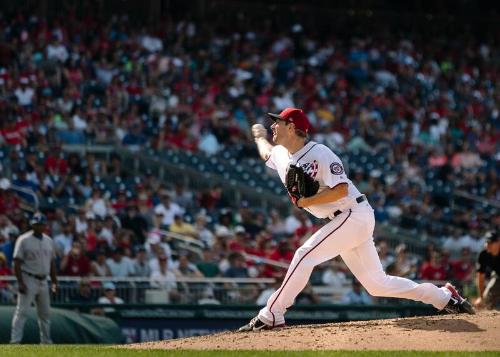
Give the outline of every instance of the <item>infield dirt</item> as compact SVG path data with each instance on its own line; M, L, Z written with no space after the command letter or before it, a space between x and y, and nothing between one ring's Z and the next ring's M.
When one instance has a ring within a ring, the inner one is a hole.
M135 344L127 347L138 349L173 349L226 350L419 350L442 351L500 351L500 311L481 312L475 315L447 315L352 322L294 326L268 331L263 331L247 333L227 332L211 335L190 338Z

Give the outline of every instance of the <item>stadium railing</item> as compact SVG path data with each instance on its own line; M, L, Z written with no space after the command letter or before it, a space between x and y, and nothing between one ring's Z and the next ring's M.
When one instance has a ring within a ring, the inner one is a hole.
M87 277L83 278L77 277L59 276L58 281L58 291L52 298L53 303L66 303L79 301L80 284L82 280L90 284L90 294L91 300L97 301L99 297L104 296L105 283L112 282L115 288L115 296L123 299L126 304L195 304L205 299L210 299L216 304L238 304L253 303L261 292L276 280L271 278L225 278L221 277L211 278L205 278L177 277L174 284L177 288L167 287L161 287L162 283L149 278L139 277ZM17 284L16 278L12 276L0 276L0 303L13 303Z
M104 295L104 289L105 283L112 282L115 287L115 296L123 299L124 303L133 305L164 304L184 305L189 304L213 304L217 305L256 304L257 299L264 290L271 289L276 280L271 278L199 278L177 277L175 290L158 287L157 283L148 278L134 277L85 277L85 278L61 276L58 279L58 293L52 296L52 304L83 303L79 294L82 280L89 284L90 289L88 303L97 303L99 298ZM347 283L340 287L321 285L312 286L312 290L322 304L337 304L342 302L342 297L351 290L351 284ZM0 276L0 304L14 304L17 287L16 277L12 276ZM467 284L462 286L465 296L474 296L474 288L472 284ZM444 285L446 281L419 281L423 282L430 282L440 286ZM395 303L406 303L402 299ZM379 299L381 303L385 299ZM395 302L391 299L391 303Z

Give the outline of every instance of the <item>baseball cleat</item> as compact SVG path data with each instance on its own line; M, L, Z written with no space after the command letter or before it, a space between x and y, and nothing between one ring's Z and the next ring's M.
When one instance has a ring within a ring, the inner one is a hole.
M256 316L247 324L243 326L238 329L238 332L247 332L263 330L271 330L277 328L284 327L285 325L283 324L275 326L274 327L263 322Z
M446 283L445 286L452 294L448 303L443 310L449 313L462 313L475 314L475 311L472 305L464 298L460 295L453 285Z

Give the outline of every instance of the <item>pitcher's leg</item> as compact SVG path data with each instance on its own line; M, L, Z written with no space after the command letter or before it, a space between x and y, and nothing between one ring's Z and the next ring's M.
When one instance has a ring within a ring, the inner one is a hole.
M355 238L359 233L359 225L350 223L349 218L352 212L347 212L325 225L306 241L296 252L281 286L268 300L267 305L260 311L258 316L260 320L270 325L275 326L284 324L284 315L286 311L293 303L296 297L306 285L315 266L325 261L333 258L345 250L350 249L357 244Z
M49 289L47 285L47 281L40 284L39 292L36 300L38 319L38 323L40 331L40 342L43 344L51 344L52 342L50 335L50 321L49 317L50 313L50 300Z
M356 277L371 295L376 296L404 298L431 304L435 307L440 310L444 308L450 299L451 293L447 288L439 288L433 284L427 283L418 284L408 279L404 278L387 275L382 268L379 257L372 238L351 250L343 252L341 256L347 266Z

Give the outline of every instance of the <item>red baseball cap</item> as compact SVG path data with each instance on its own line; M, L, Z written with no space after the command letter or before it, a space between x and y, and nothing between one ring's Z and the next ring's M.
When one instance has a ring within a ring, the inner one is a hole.
M310 123L305 113L301 109L293 108L286 108L279 114L267 113L274 121L279 120L284 121L288 123L294 123L296 128L303 131L307 133L311 127Z

